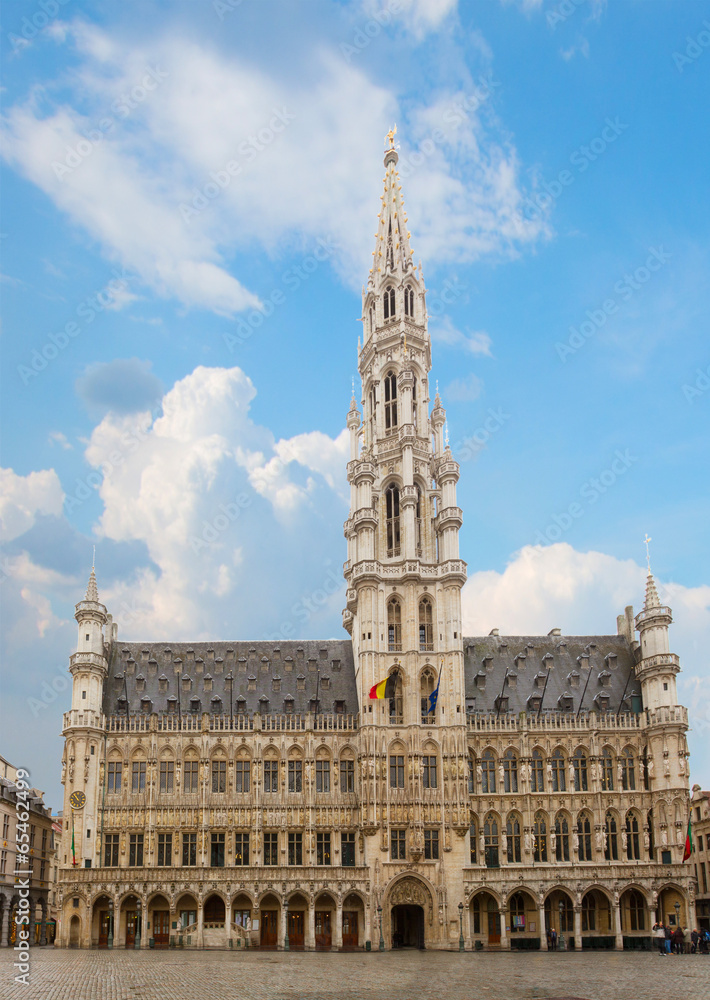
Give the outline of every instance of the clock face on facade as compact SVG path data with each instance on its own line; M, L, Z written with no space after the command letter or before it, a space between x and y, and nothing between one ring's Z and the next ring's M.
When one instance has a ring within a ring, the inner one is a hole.
M70 799L70 803L73 809L77 810L83 808L86 802L86 795L81 791L76 791L71 794Z

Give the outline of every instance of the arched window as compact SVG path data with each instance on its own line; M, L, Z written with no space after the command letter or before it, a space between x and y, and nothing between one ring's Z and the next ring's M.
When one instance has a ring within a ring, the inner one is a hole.
M638 819L635 814L629 812L626 817L627 860L640 860L640 839Z
M511 933L520 932L524 932L526 928L525 925L525 896L521 893L516 893L510 898L509 909L511 918L510 927Z
M518 793L518 782L517 759L513 750L509 748L504 755L503 761L504 777L504 792Z
M401 603L396 597L388 601L387 608L388 636L388 651L402 651L402 614Z
M401 725L403 722L403 709L402 680L401 675L398 671L394 671L393 675L395 678L395 691L394 696L390 698L389 709L389 720L391 725Z
M531 792L544 792L544 773L542 752L537 749L533 751L531 759Z
M640 892L635 889L631 889L629 893L629 919L631 931L641 931L645 930L645 922L646 904L644 898Z
M477 864L477 833L475 816L471 816L469 833L470 847L470 864Z
M405 316L412 317L414 316L414 293L410 286L404 290L404 300Z
M390 370L385 377L384 382L385 424L385 433L390 434L398 425L397 392L397 383L396 374Z
M498 826L496 818L490 813L486 818L484 828L485 861L486 867L493 868L499 867L499 849Z
M520 821L518 817L514 815L510 815L507 820L506 826L507 848L507 859L508 863L521 863L521 830Z
M537 813L535 817L534 827L533 856L534 861L540 863L546 863L548 860L547 845L547 829L545 816L541 813Z
M613 770L613 761L612 752L609 747L604 747L602 751L601 764L601 786L603 791L611 791L614 789Z
M558 814L555 823L555 834L556 840L555 851L556 861L560 862L564 861L567 862L570 860L569 837L569 826L567 818L564 814Z
M596 900L593 892L589 892L582 898L582 931L596 931Z
M485 794L494 794L496 791L495 759L492 751L486 749L481 758L482 779L481 784L481 792Z
M650 860L654 860L655 853L654 848L654 838L653 815L652 809L647 813L647 828L649 844L648 845L648 855Z
M384 299L383 303L384 309L384 319L386 320L395 317L395 292L393 286L387 286L384 293Z
M425 670L421 676L420 687L421 720L422 724L427 725L434 724L436 717L436 705L431 712L431 695L435 688L435 678L432 670Z
M400 494L397 485L390 485L386 491L386 522L387 544L387 555L391 557L400 555L401 547L400 520Z
M635 790L636 786L635 777L635 766L633 752L632 748L626 748L623 752L620 758L621 782L623 790Z
M579 816L577 823L577 832L579 861L593 861L592 850L592 839L591 822L589 817L586 813Z
M605 850L604 854L607 861L618 861L618 848L617 825L615 817L611 812L607 812L605 819Z
M422 500L420 488L417 486L415 517L415 531L416 553L418 556L422 556Z
M417 408L417 382L415 377L412 386L412 410L414 428L416 433L418 427Z
M553 792L562 792L566 791L566 777L564 756L561 750L557 749L553 754L551 758L551 783Z
M588 791L587 759L585 751L580 747L575 753L573 760L574 776L574 791Z
M433 651L433 609L431 600L425 596L419 603L419 647L421 651Z

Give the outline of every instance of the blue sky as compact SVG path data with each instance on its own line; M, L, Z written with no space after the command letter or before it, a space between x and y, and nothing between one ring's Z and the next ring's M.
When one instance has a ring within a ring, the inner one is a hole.
M624 605L643 600L646 532L660 591L676 615L670 645L682 656L681 699L691 707L692 781L710 783L708 668L710 609L708 492L710 385L708 202L710 3L412 0L398 2L48 2L3 3L3 117L2 559L4 755L28 767L58 807L61 713L69 705L66 664L75 641L73 605L83 595L94 543L100 592L127 639L170 639L341 636L342 591L329 595L346 553L341 524L347 515L345 419L356 362L360 289L368 271L381 186L383 135L396 121L402 179L415 253L427 281L434 368L448 416L451 445L461 464L462 553L470 568L464 599L466 631L609 633Z

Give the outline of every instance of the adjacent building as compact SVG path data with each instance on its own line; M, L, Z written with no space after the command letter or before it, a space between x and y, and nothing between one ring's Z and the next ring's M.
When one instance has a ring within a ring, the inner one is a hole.
M697 889L696 907L697 921L695 925L698 929L710 931L710 892L709 888L710 872L710 792L702 790L698 784L692 787L691 810L691 822L693 851L691 860L693 864Z
M266 641L122 641L91 573L85 598L77 604L78 648L71 658L72 704L64 719L64 828L60 859L58 943L76 947L452 948L547 949L553 929L565 948L647 948L656 919L695 923L693 870L682 859L688 813L687 710L677 702L678 657L670 651L671 609L661 603L650 571L643 610L624 609L613 634L572 636L555 629L538 636L464 636L460 595L468 572L459 552L458 465L447 443L443 403L429 382L432 362L423 271L414 264L395 151L389 138L373 261L362 296L363 337L358 358L363 398L349 407L351 508L346 524L344 639L340 640Z

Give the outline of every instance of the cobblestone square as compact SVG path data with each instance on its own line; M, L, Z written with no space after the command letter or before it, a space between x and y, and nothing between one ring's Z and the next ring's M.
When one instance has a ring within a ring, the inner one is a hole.
M710 995L710 958L706 956L660 957L656 954L592 953L583 954L497 953L454 953L404 950L395 952L334 954L266 952L239 955L223 951L179 952L81 951L34 949L31 953L30 987L14 983L11 952L3 952L0 1000L202 1000L206 997L246 1000L410 1000L471 1000L482 997L498 1000L703 1000Z

